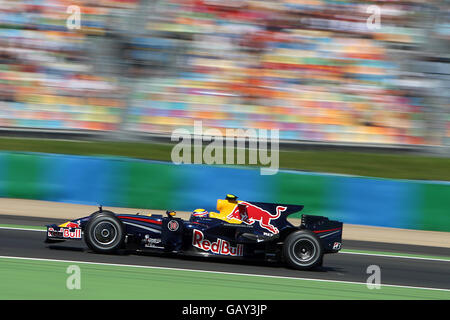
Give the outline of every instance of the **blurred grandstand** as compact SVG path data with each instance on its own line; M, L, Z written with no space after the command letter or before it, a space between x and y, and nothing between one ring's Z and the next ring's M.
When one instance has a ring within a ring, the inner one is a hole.
M94 0L90 1L62 0L0 0L0 126L4 129L31 130L68 130L143 135L169 135L176 128L193 126L194 120L203 120L203 127L280 129L280 139L296 142L304 141L335 144L356 143L363 145L430 146L450 146L449 88L450 84L450 18L448 2L419 0L402 1L310 0L251 1L237 0ZM68 30L66 8L77 4L81 9L81 30ZM371 30L367 26L367 7L374 4L381 8L381 29Z

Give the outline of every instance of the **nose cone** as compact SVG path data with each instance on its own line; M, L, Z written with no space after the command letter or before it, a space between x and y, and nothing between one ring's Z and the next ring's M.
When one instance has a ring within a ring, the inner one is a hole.
M64 223L59 225L58 227L73 228L80 228L79 224L76 223L71 221L68 221Z

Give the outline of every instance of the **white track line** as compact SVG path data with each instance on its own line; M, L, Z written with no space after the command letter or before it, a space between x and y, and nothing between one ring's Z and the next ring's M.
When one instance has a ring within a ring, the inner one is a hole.
M436 261L443 262L450 262L450 259L443 259L427 257L414 256L396 255L393 253L392 255L390 254L367 253L361 252L354 252L340 251L339 254L344 254L363 255L372 256L383 257L411 259L420 260Z
M166 267L149 266L139 265L118 264L94 262L83 261L63 260L54 259L36 258L21 257L7 256L0 256L0 259L13 259L24 260L41 261L52 262L73 263L97 265L107 266L124 267L140 268L147 269L155 269L177 271L186 271L191 272L206 273L228 275L238 276L255 277L260 277L278 279L303 280L308 281L325 282L349 284L354 284L363 285L367 286L367 283L361 282L357 282L337 280L332 280L308 278L281 276L268 275L256 274L240 273L193 269ZM388 287L412 289L418 289L440 291L446 292L450 292L449 289L423 287L405 286L401 285L381 284L382 287Z

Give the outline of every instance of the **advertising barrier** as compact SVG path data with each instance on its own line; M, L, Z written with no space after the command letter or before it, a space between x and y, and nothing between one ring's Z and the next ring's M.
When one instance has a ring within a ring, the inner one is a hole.
M222 198L228 193L233 193L243 200L263 202L275 202L287 204L301 204L305 206L304 210L292 216L299 217L301 213L325 216L352 224L450 232L450 182L399 180L281 170L277 174L270 176L260 175L259 168L246 168L234 166L177 165L167 162L152 161L115 157L94 157L33 153L1 152L0 157L0 197L31 199L96 205L186 211L202 208L214 211L217 199Z

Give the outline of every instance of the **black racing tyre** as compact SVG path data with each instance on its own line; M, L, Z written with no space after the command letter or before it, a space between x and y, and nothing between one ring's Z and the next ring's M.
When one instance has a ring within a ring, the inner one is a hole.
M113 253L122 247L125 237L124 228L122 222L111 212L107 212L103 211L94 213L89 220L84 231L85 242L89 248L98 253Z
M97 211L91 214L91 218L92 217L95 215L100 214L104 214L111 215L115 216L115 213L111 211L107 210L103 210L101 211Z
M99 215L100 214L104 214L108 215L115 216L115 213L111 211L107 210L101 210L103 211L97 210L99 211L94 212L90 215L90 219L91 219L95 216ZM96 249L89 243L91 242L85 241L89 249L94 250ZM82 231L84 232L84 234L86 233L86 229Z
M286 263L291 267L300 270L305 270L313 268L320 265L323 260L323 249L320 241L315 234L307 230L301 230L292 233L285 239L282 250L283 257Z

